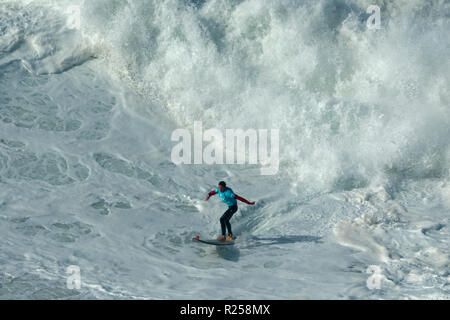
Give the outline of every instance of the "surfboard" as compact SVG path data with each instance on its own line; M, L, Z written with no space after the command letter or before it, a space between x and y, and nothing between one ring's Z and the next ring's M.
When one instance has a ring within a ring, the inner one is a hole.
M228 245L234 245L235 241L234 240L230 241L221 241L213 239L205 239L207 240L200 239L198 236L191 239L195 242L199 242L211 245L221 246Z

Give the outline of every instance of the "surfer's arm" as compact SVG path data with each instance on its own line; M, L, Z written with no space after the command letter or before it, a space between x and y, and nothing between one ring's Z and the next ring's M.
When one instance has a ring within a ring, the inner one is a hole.
M254 205L256 203L254 202L250 202L244 198L241 197L235 194L235 199L250 205Z
M209 192L206 199L204 200L207 201L208 201L210 197L211 196L216 194L216 191L214 190L210 192Z

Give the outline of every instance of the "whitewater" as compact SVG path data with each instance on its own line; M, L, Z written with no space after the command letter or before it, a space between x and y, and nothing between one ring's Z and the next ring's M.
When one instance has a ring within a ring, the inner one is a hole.
M0 235L0 299L450 299L450 36L450 2L446 0L401 0L391 1L357 0L229 0L147 0L0 0ZM205 128L279 130L279 171L273 175L261 175L259 166L244 164L173 164L171 132L179 128L192 129L195 121L201 121ZM216 197L204 202L205 197L222 179L240 196L257 203L253 207L241 203L231 222L237 240L235 246L215 247L192 242L193 236L218 237L220 230L219 219L227 207ZM374 4L380 7L381 28L373 30L367 28L367 8ZM79 269L80 286L74 289L67 284L74 266Z

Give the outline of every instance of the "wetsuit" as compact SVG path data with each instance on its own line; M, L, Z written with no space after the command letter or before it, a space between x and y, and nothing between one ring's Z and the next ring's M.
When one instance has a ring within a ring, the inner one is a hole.
M238 209L237 202L236 200L249 204L251 204L249 201L235 194L231 188L226 187L225 191L221 193L219 187L209 193L209 197L213 195L218 194L222 201L223 202L228 205L228 210L221 216L220 221L222 233L224 237L226 234L226 229L228 229L228 235L232 236L231 225L229 221L233 215Z

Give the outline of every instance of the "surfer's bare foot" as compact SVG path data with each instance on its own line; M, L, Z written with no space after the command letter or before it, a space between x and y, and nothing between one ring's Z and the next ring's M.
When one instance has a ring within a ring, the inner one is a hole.
M226 238L226 241L232 241L233 239L232 235L228 235Z
M218 241L226 241L226 238L223 234L221 237L217 238Z

